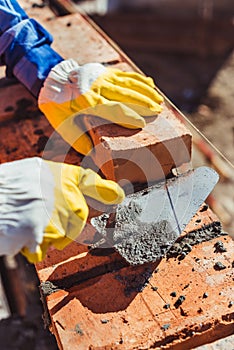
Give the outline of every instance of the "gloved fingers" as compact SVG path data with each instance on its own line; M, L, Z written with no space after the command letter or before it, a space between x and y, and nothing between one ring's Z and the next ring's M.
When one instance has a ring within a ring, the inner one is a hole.
M55 198L56 206L56 212L52 217L49 224L45 230L45 235L50 241L50 243L58 249L62 249L73 240L77 239L84 228L86 224L89 212L89 209L85 199L77 184L77 171L79 172L80 167L76 167L71 165L67 165L63 168L61 179L62 181L60 194Z
M68 237L65 237L61 238L63 237L59 238L53 241L53 243L52 243L55 248L59 250L62 250L68 245L75 240Z
M46 228L44 234L43 241L37 248L35 252L31 252L26 246L20 252L26 257L28 261L32 263L36 263L42 261L45 257L50 246L54 246L56 248L60 250L64 249L65 247L78 237L85 225L88 215L88 209L86 210L86 214L84 214L84 210L80 207L75 213L70 213L69 220L65 219L66 223L66 231L62 230L58 230L57 226L55 221L53 217L51 218L51 222ZM60 213L61 217L64 214ZM65 208L63 212L66 212ZM74 206L74 203L71 204ZM86 208L87 206L85 202ZM78 203L77 201L74 202Z
M142 105L130 103L124 103L124 105L132 110L145 119L147 119L147 117L155 117L160 113L162 112L163 106L158 104L155 108L154 110L149 109L149 108ZM157 107L157 111L156 109Z
M93 144L90 137L85 133L83 133L77 140L70 144L75 150L83 155L87 155L91 152L93 148ZM69 141L67 138L67 142L69 143Z
M145 76L141 74L134 72L125 72L121 70L117 69L115 70L115 74L117 77L126 79L130 78L143 83L151 87L151 88L155 88L155 85L153 79L150 77Z
M101 89L101 94L106 98L111 101L115 101L125 103L137 104L138 105L143 106L150 109L151 111L155 112L155 114L159 112L159 109L161 112L161 106L157 103L148 97L143 95L140 93L136 91L130 89L122 88L119 87L107 82L104 83Z
M58 249L62 249L69 243L77 238L85 227L89 212L89 209L85 199L77 184L80 167L64 164L60 175L56 182L57 183L56 187L61 187L55 196L56 209L51 218L49 225L46 227L44 235L50 242L54 246ZM62 185L59 185L60 181ZM57 169L58 173L59 169Z
M100 94L101 91L100 86L95 86L95 88L90 90L84 94L80 95L78 98L71 100L70 104L70 108L73 113L75 113L79 112L80 114L85 113L87 108L96 106L98 104L104 104L109 101L105 97Z
M139 114L132 108L122 103L116 102L111 102L109 101L104 104L99 104L93 107L88 108L82 112L86 114L100 117L110 122L118 124L124 127L132 129L143 128L146 124L144 118ZM79 118L79 112L76 116ZM105 124L105 122L102 123Z
M74 118L73 114L81 109L81 107L76 100L76 102L68 100L69 102L57 104L53 102L45 104L40 105L39 107L43 113L47 116L47 118L53 127L63 138L66 142L80 153L86 155L92 150L93 146L91 139L89 137L78 124L74 122ZM85 106L85 99L83 102Z
M162 103L163 101L163 97L153 88L149 85L145 84L145 83L130 77L125 77L127 78L115 76L113 81L115 85L124 88L130 89L140 93L141 94L148 97L153 101L157 103Z
M74 214L72 218L67 226L66 237L64 230L58 230L56 223L52 220L50 224L46 228L44 234L42 244L38 245L35 252L31 252L28 247L24 247L21 252L27 259L31 263L37 263L43 260L46 256L48 250L50 246L54 246L57 249L61 250L65 248L69 244L78 236L81 231L81 229L77 227L77 219ZM84 227L86 221L82 223L82 227ZM74 219L75 216L75 221Z
M79 176L78 185L83 194L92 198L93 198L102 203L111 205L113 204L117 204L122 202L125 196L123 189L114 181L102 179L99 175L90 169L86 169L80 168Z
M46 252L51 245L60 250L61 250L64 248L74 240L74 237L73 239L66 237L64 232L64 234L60 234L59 232L50 232L48 228L45 230L48 231L44 233L44 238L42 243L40 246L42 253L43 256L45 256Z

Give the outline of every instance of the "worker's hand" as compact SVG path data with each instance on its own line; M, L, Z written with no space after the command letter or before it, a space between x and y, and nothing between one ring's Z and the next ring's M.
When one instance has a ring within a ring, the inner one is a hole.
M61 134L63 138L79 152L86 155L91 151L93 145L89 137L82 129L81 123L77 122L77 115L88 114L95 115L128 128L141 128L145 126L145 121L143 117L155 115L161 112L162 108L163 97L155 90L153 79L134 72L124 72L120 70L112 68L108 68L98 63L88 63L80 67L75 61L71 59L60 63L53 68L47 78L39 95L39 107L43 112L54 128Z
M124 197L124 193L117 183L108 180L104 180L92 170L77 166L46 161L39 158L29 158L0 165L0 255L15 254L20 251L25 255L30 262L37 262L43 259L49 246L52 245L59 249L63 249L68 244L79 236L85 225L88 215L88 207L84 195L91 197L105 204L116 204L121 202Z

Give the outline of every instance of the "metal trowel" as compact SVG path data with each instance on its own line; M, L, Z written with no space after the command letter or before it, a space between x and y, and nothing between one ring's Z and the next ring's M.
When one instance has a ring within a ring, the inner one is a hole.
M213 189L219 179L218 175L213 169L206 167L200 167L183 174L164 181L141 191L126 196L123 202L115 207L115 211L111 213L105 213L97 217L93 217L90 222L93 227L97 230L96 237L96 242L92 247L113 247L132 265L155 261L164 256L177 239Z

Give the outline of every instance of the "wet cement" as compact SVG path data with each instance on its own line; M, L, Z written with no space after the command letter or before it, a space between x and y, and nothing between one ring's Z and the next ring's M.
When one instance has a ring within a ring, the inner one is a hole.
M142 264L149 262L153 262L163 257L166 253L170 247L172 243L171 239L168 241L167 237L169 232L171 238L171 227L167 221L162 221L152 224L139 224L129 237L125 237L119 244L115 244L115 248L131 265Z
M227 249L225 247L223 242L221 241L217 241L214 246L215 250L213 251L216 253L220 253L227 252Z
M142 209L138 201L131 200L127 205L119 206L114 216L110 214L105 214L94 219L92 224L97 227L103 238L104 246L114 247L117 252L131 265L137 265L155 261L163 257L170 248L178 236L178 233L173 231L169 222L165 220L147 223L140 220Z

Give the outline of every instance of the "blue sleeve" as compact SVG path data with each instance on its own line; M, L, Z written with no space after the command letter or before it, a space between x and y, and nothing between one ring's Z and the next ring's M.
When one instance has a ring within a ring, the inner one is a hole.
M53 40L52 36L36 21L34 19L30 19L16 1L0 1L0 64L7 66L7 76L14 76L30 90L33 95L38 96L40 90L46 77L54 66L64 59L56 52L50 46Z
M6 0L0 0L0 35L1 35L8 29L12 27L18 23L22 20L28 18L27 14L25 12L19 5L16 0L10 0L12 1Z

